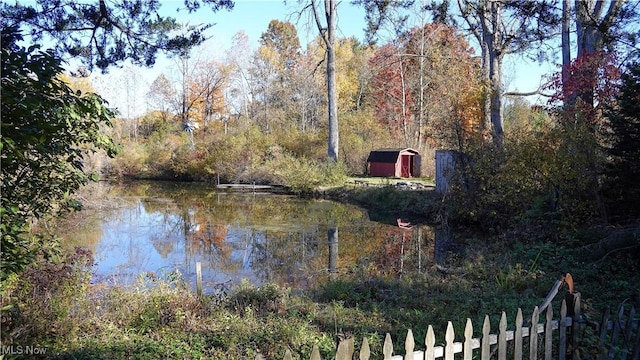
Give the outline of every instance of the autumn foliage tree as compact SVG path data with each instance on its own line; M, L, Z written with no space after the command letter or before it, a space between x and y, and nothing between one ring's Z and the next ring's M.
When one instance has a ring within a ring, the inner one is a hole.
M226 111L226 100L224 95L224 91L228 82L228 70L221 64L214 61L207 61L197 66L197 70L189 82L189 95L193 106L190 116L201 124L205 133L209 128L210 123L215 120L221 121L227 116Z
M554 92L549 101L552 105L563 108L562 122L582 122L592 127L595 134L597 127L606 126L602 123L605 119L603 109L614 103L618 91L620 75L619 67L614 56L603 51L584 53L570 64L554 75L548 87Z
M400 49L392 44L388 44L379 48L371 60L371 64L375 69L373 80L373 96L375 100L375 116L388 130L391 135L396 141L400 140L409 147L411 142L409 135L408 124L411 118L411 105L414 101L412 92L407 89L406 79L408 70L406 62L398 55Z
M611 131L611 125L605 110L615 104L619 88L620 71L618 66L614 63L615 58L602 51L586 53L579 57L571 64L555 75L551 88L555 90L555 95L549 100L554 104L559 124L557 131L563 134L561 145L562 150L571 153L570 169L581 169L576 173L566 170L567 174L574 173L575 177L574 187L571 198L576 199L582 199L582 204L590 204L592 209L597 210L592 213L593 217L606 215L601 192L600 179L605 161L605 155L601 150L601 146L606 142L606 138Z
M481 81L480 63L474 59L474 52L462 35L453 28L444 24L435 23L419 28L415 28L411 31L408 45L409 53L423 55L409 58L410 67L420 69L420 82L413 87L419 89L420 102L421 106L414 111L423 118L422 124L426 126L426 135L435 146L463 150L469 137L479 134L483 128L481 102L483 98L483 87Z
M299 67L300 55L300 44L296 28L291 23L272 20L260 39L260 45L253 58L253 65L251 69L251 79L252 87L256 90L253 100L253 106L256 111L256 117L263 131L270 132L273 127L282 128L287 121L287 117L296 113L296 90L293 85Z
M596 53L578 58L567 70L572 76L564 81L559 71L554 77L549 88L553 93L550 107L546 109L553 116L542 116L529 109L526 122L512 123L511 131L505 134L499 157L490 151L495 147L482 147L471 152L474 164L465 169L468 181L453 197L452 202L460 218L494 228L509 226L540 227L541 222L550 229L559 230L604 221L605 210L600 185L605 156L600 147L611 127L604 110L614 103L618 82L618 68L612 64L612 58ZM586 103L579 94L587 88L594 91L593 102ZM566 107L564 99L575 99ZM599 74L597 78L591 77L593 73Z
M376 116L404 146L415 147L420 150L428 143L433 146L461 149L469 136L480 131L482 127L482 115L481 111L482 89L479 74L479 65L472 57L473 51L463 37L452 28L442 24L427 24L423 28L417 27L410 31L399 45L388 44L379 48L371 62L375 69L373 80Z

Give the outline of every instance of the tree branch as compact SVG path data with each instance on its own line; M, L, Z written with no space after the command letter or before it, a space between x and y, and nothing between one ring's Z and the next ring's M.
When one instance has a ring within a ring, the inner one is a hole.
M503 93L504 96L519 97L524 97L529 96L538 95L551 98L553 94L546 93L542 90L551 84L551 83L552 82L547 82L539 85L538 89L528 92L524 92L512 91Z
M312 13L314 17L315 22L319 32L322 37L322 38L325 43L325 45L329 46L328 41L328 40L325 35L327 29L323 27L317 10L316 4L316 0L311 0L311 3Z

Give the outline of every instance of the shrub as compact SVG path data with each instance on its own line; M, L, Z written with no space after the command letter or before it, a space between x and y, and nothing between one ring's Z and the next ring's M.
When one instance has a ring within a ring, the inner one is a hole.
M511 132L505 136L504 147L500 149L489 145L480 145L468 151L469 158L450 194L448 210L454 221L474 223L489 229L505 228L514 224L543 224L564 227L574 227L596 219L599 215L597 187L597 169L599 161L594 138L586 127L578 125L572 126L562 126L549 122L539 128Z
M291 155L283 155L282 157L272 160L265 165L269 168L272 168L279 182L297 193L307 193L312 192L323 186L329 186L344 183L347 171L346 166L342 163L333 164L318 162L305 158L297 158Z
M263 316L271 312L276 313L284 311L285 302L289 292L275 284L267 284L261 287L254 287L244 280L241 284L234 288L229 296L227 303L234 311L244 314L247 311L252 311L257 315Z

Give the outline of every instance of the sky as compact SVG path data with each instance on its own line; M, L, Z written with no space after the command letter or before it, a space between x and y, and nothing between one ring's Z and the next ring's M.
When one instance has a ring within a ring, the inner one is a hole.
M317 35L317 29L306 15L301 18L296 15L302 7L296 0L236 0L233 11L224 10L215 13L207 9L202 9L192 15L184 11L176 12L177 8L183 6L182 1L164 1L160 14L175 17L179 22L194 25L204 23L212 23L216 24L207 33L211 37L202 47L210 57L224 59L226 50L230 48L233 36L240 31L244 31L248 36L252 49L257 49L260 35L267 30L269 22L274 19L291 22L296 26L303 48L308 41ZM145 95L152 81L162 73L169 75L172 71L173 61L160 56L154 68L141 68L133 71L130 66L122 69L112 68L107 75L94 74L93 84L97 91L109 101L111 107L118 108L122 117L132 117L141 115L147 111ZM533 91L541 84L541 77L556 70L555 64L540 65L519 56L506 59L503 71L503 75L507 91ZM339 37L354 37L364 42L365 13L362 7L351 5L350 0L344 0L339 4L337 29ZM529 101L534 102L538 101L538 97L530 97Z

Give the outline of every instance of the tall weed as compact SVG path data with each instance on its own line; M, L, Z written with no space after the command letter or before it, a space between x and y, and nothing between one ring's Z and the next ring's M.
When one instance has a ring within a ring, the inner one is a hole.
M87 300L86 296L89 285L90 275L89 269L93 259L90 251L77 248L74 252L69 254L61 261L52 261L42 260L33 264L18 277L14 278L3 284L5 292L2 301L2 308L9 311L2 316L3 328L2 339L3 343L11 343L15 340L28 342L36 338L60 337L65 338L75 336L78 330L78 323L75 318L83 315Z

